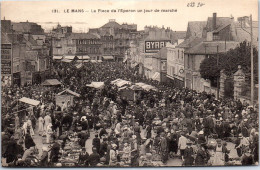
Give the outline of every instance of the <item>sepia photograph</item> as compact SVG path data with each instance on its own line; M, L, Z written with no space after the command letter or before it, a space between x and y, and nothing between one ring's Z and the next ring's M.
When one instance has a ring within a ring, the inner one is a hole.
M258 0L84 0L14 1L0 0L1 20L1 166L10 168L86 168L99 167L103 168L170 167L194 167L259 166L259 118L258 77L259 73L258 56Z

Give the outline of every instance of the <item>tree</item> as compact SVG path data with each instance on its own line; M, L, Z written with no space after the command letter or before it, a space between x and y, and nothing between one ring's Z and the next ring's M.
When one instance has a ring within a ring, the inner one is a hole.
M230 49L228 52L219 54L219 66L217 66L217 56L212 56L203 60L200 66L200 73L202 77L202 78L210 80L212 85L215 86L217 85L217 78L220 77L220 70L224 70L225 74L229 76L233 75L238 69L238 65L242 65L241 66L246 76L246 81L250 83L251 77L251 56L250 45L251 44L246 41L242 42L240 45L234 49ZM254 79L255 83L258 83L258 52L256 48L253 48L254 64Z

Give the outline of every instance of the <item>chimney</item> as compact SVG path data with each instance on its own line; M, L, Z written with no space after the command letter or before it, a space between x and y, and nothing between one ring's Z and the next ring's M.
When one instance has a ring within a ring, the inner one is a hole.
M213 13L212 26L213 30L217 29L216 28L216 25L217 13Z

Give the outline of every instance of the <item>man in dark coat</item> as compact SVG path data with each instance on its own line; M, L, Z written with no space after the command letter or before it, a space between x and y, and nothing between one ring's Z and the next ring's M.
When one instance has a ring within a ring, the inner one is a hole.
M94 146L92 150L93 150L93 151L92 155L91 153L88 159L89 163L90 166L93 167L97 165L100 161L100 156L97 152L97 150Z
M99 154L100 152L100 157L102 157L106 154L104 153L107 152L108 147L107 138L104 138L102 144L101 142L100 150Z
M185 150L184 151L184 160L183 165L186 166L192 166L193 164L194 159L193 156L194 155L193 148L191 146L192 143L189 141L187 142L187 146Z
M81 166L85 167L89 166L89 156L88 151L87 153L85 148L82 148L82 152L80 153L79 158L78 164Z
M217 134L219 139L222 139L223 137L223 126L221 122L219 121L221 120L217 120L216 123L215 129L216 133Z
M14 141L14 136L13 138L12 136L8 142L6 152L6 163L10 163L16 160L17 158L17 153L18 155L16 148L17 150L17 144L15 140Z
M30 134L29 135L29 131L25 136L25 148L28 149L31 147L34 147L35 145L35 143L32 138Z
M99 139L97 134L96 133L95 137L92 142L93 147L95 147L97 152L98 154L100 150L100 139Z
M102 127L99 133L99 136L101 139L104 134L108 134L106 130L104 130L106 129Z
M162 160L163 163L166 164L168 159L168 142L166 138L165 133L162 133L161 135L162 137L160 143L161 156Z
M47 147L43 147L42 150L42 155L40 161L41 168L42 167L47 167L48 165L48 151Z
M60 144L58 143L54 143L51 149L50 158L50 162L53 163L57 163L59 158L59 156Z
M201 144L199 147L199 150L198 148L197 154L195 160L195 165L198 166L203 166L207 165L208 159L209 161L209 156L207 152L205 146L206 148L205 144Z

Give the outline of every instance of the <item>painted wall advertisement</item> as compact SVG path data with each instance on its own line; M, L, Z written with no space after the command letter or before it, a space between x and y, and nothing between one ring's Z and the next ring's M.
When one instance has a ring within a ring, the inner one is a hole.
M159 52L160 49L164 47L165 47L167 42L170 42L170 40L164 40L162 41L145 41L145 53L155 53Z
M11 86L12 82L11 83L12 79L12 45L10 44L1 44L1 76L2 86Z

